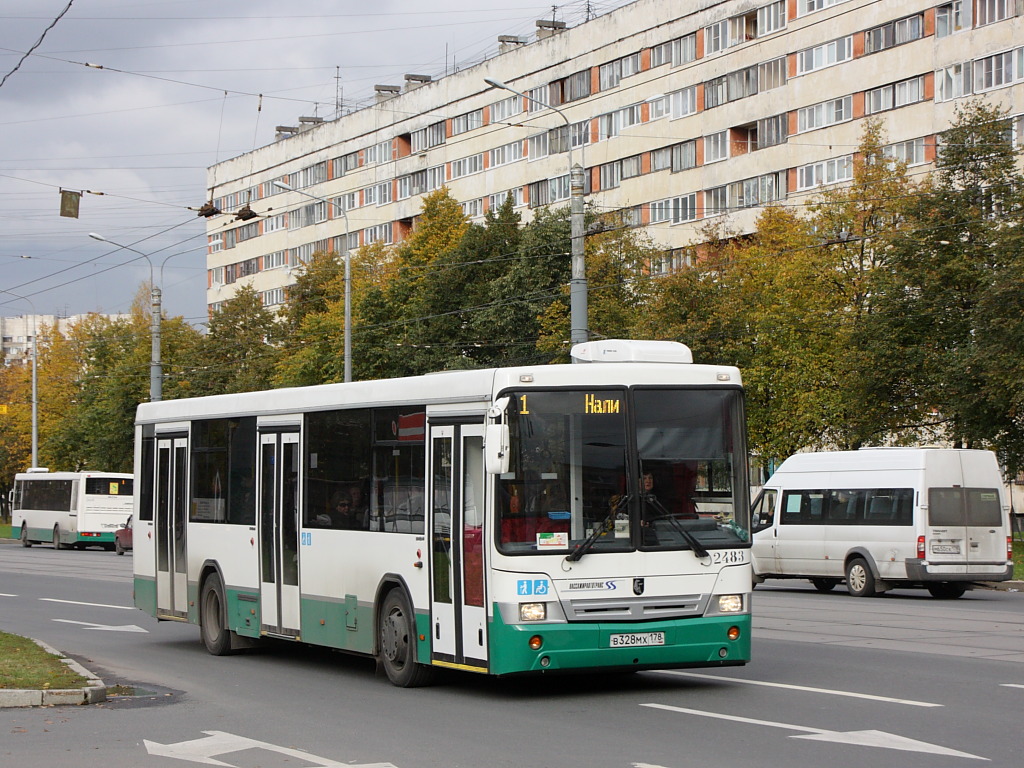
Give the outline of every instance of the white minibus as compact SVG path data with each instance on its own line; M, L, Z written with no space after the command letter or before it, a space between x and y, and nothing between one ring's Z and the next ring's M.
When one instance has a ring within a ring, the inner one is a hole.
M116 530L124 525L133 510L133 478L132 474L99 472L51 472L35 470L17 474L10 494L12 506L12 532L26 548L35 543L53 544L56 549L79 548L98 545L113 551Z
M928 448L866 448L862 450L795 454L781 464L753 503L753 564L756 583L768 578L809 579L819 591L827 592L844 580L851 595L869 596L897 587L924 587L937 598L958 598L976 582L1009 580L1013 567L1009 508L995 455L983 450Z

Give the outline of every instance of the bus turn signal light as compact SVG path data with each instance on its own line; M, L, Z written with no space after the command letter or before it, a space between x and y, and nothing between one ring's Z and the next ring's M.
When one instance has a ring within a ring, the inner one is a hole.
M535 635L529 638L529 647L534 651L538 650L542 647L543 643L542 637L538 635Z
M727 637L731 640L737 640L740 636L740 630L738 626L733 626L728 629L727 633Z

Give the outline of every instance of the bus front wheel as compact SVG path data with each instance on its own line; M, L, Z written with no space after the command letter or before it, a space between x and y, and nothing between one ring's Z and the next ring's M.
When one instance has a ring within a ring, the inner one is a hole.
M29 534L27 524L23 524L20 537L22 546L27 548L32 546L32 542L29 540Z
M55 550L62 550L67 549L70 547L64 544L61 540L60 535L60 530L59 525L55 525L53 532L53 542Z
M396 588L390 591L385 598L378 619L378 658L384 669L390 682L399 687L415 687L427 684L430 680L433 670L415 661L415 634L414 617L408 600L401 589Z
M211 654L217 656L226 655L231 652L231 634L226 625L224 593L220 578L217 574L212 574L204 581L200 604L201 637L206 650Z

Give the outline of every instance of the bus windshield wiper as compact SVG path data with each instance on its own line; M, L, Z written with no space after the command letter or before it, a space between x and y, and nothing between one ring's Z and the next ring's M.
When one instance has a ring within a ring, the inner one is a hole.
M595 527L589 536L577 546L575 550L566 556L566 561L573 562L580 560L589 550L597 540L602 535L613 528L613 522L618 512L624 508L630 497L630 494L624 494L613 504L609 515L603 520L599 526Z
M673 514L669 513L667 509L661 504L653 494L644 495L644 500L652 506L660 513L657 518L653 518L648 522L664 519L668 521L675 531L679 533L698 557L703 558L710 556L708 552L694 535L680 524Z

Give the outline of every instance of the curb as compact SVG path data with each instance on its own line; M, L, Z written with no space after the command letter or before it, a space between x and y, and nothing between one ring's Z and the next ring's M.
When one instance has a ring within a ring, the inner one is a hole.
M976 585L982 588L998 591L1019 592L1024 592L1024 581L1016 580L996 582L977 582Z
M87 685L81 688L40 690L30 689L0 689L0 708L9 707L22 707L93 704L106 701L106 685L73 659L63 657L61 653L39 640L32 641L49 653L57 657L74 672L87 679Z

